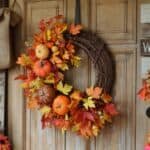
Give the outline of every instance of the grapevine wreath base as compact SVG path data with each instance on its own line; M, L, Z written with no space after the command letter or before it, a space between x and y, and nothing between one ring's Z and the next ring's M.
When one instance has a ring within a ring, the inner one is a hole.
M87 138L97 136L99 132L106 124L111 122L113 117L117 115L118 113L115 106L112 102L112 98L109 94L113 83L114 77L114 71L113 66L112 59L108 51L105 49L104 42L91 32L83 31L81 25L69 24L65 23L63 16L60 15L47 20L41 20L39 27L40 30L39 33L35 34L32 42L27 42L26 54L22 54L17 60L17 64L21 65L25 69L25 73L18 76L16 79L20 79L23 80L22 86L24 90L25 94L27 98L27 107L31 109L37 109L42 112L42 119L41 119L43 128L48 127L54 126L63 130L64 131L71 130L82 136ZM87 88L84 92L76 89L71 85L65 83L64 72L73 66L78 67L80 63L81 58L78 56L76 54L78 50L84 50L90 58L94 64L97 72L97 81L94 87Z

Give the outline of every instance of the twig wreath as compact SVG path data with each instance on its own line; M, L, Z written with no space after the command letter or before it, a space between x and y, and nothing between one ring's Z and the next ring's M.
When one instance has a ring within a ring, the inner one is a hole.
M62 131L71 130L82 136L87 138L97 136L99 132L107 123L111 123L113 117L117 115L118 113L112 101L112 98L109 94L113 83L114 77L114 73L112 59L108 51L105 49L104 42L100 39L94 34L90 32L82 30L82 27L79 23L78 25L65 23L63 16L60 15L47 20L41 20L39 26L40 32L34 35L33 40L27 47L26 54L22 54L17 60L17 64L21 65L27 71L23 74L19 75L16 79L20 79L23 80L22 86L24 90L25 94L27 98L27 107L31 109L39 109L42 113L42 128L49 127L53 125L58 128L62 129ZM78 68L81 58L75 54L79 50L84 50L90 58L94 64L97 72L97 81L94 87L87 88L84 92L76 89L71 85L65 83L64 72L73 66Z

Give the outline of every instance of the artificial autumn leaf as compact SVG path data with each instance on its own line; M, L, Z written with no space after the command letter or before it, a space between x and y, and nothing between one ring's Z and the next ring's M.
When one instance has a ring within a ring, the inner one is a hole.
M150 87L148 83L144 81L143 83L143 87L139 90L138 95L140 99L146 101L150 100Z
M146 98L146 90L147 89L143 88L139 90L141 91L138 92L138 95L141 100L145 100Z
M118 111L116 110L115 105L111 103L112 104L106 104L105 109L104 107L105 112L112 116L114 116L118 115Z
M74 90L72 94L71 92L70 98L75 100L79 101L83 98L81 92L77 90L75 92Z
M54 73L50 73L46 78L44 81L44 83L51 84L53 84L55 82Z
M103 125L106 123L104 122L108 122L111 123L112 121L111 116L104 112L103 115L100 116L100 120Z
M68 25L64 24L60 23L62 24L56 24L54 29L56 34L59 35L64 32L67 28L67 26Z
M27 102L27 108L32 109L38 108L39 106L38 101L35 97L34 99L32 99Z
M50 59L53 64L62 64L63 62L60 57L59 57L55 55L53 55L51 59Z
M65 51L65 52L62 57L64 60L69 60L69 56L70 58L68 51Z
M58 118L58 119L55 118L52 122L56 127L61 129L66 130L70 127L70 124L68 120L63 119L59 118L61 119Z
M93 125L92 127L92 131L94 136L97 136L99 132L99 128L97 126Z
M90 108L95 108L95 104L93 100L92 101L92 97L87 97L89 98L84 98L83 101L84 102L83 106L88 110Z
M59 63L61 64L56 64L58 68L62 70L63 71L70 69L69 68L67 64L65 63Z
M93 88L95 87L89 87L91 88L87 88L86 91L87 95L93 97L91 98L99 99L102 92L102 88L98 87Z
M80 126L79 122L78 124L76 124L72 127L72 131L75 132L79 131L80 127Z
M75 51L74 45L72 44L70 43L72 42L68 42L66 46L66 47L70 54L71 52L73 54Z
M91 123L90 122L86 122L88 123L83 127L80 128L80 133L83 137L88 138L92 136L93 135L92 130Z
M25 55L27 54L23 54L19 57L18 58L18 59L16 63L22 66L28 66L33 64L33 63L29 56Z
M108 103L112 101L112 98L109 94L103 93L101 97L102 100L106 103Z
M59 82L60 80L64 80L64 74L60 72L57 72L55 75L55 82Z
M56 89L57 87L57 90L66 95L68 95L71 90L72 90L72 86L67 84L64 84L64 86L61 80L57 85Z
M27 53L31 60L35 62L37 59L35 52L35 50L31 48L29 48L25 51L27 51Z
M49 40L47 41L51 40L51 30L49 28L46 32L46 40Z
M71 59L71 62L73 66L78 67L79 67L81 58L77 56L73 56Z
M30 91L33 92L34 92L40 88L44 85L43 80L39 78L37 78L31 82L30 83L29 87L30 85Z
M2 134L0 134L0 150L11 150L11 146L9 140L8 142L8 137L7 137Z
M69 31L72 35L76 35L80 33L80 31L82 28L82 26L80 25L71 24L70 26L70 30Z
M17 80L26 80L27 78L27 76L23 74L22 74L18 76L14 79Z
M46 29L46 25L44 19L42 19L39 24L39 28L42 32L43 31Z
M40 110L40 111L42 114L43 115L48 114L51 110L52 109L48 106L43 106Z

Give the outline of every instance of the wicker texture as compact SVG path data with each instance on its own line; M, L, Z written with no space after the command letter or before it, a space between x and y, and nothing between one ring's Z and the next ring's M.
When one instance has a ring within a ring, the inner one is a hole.
M106 92L111 92L111 91L115 77L115 70L113 58L110 52L106 46L105 42L95 34L91 32L87 31L82 31L81 33L76 36L71 35L67 33L66 32L65 36L67 39L72 41L72 43L84 51L89 57L93 63L95 67L96 71L96 81L95 86L99 86L103 88Z

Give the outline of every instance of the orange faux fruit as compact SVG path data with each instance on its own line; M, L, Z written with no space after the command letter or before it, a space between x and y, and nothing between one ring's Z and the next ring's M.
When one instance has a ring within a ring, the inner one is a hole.
M69 111L69 107L70 101L68 97L63 95L61 95L57 96L54 100L53 104L52 108L53 106L53 111L59 115L64 115Z
M44 59L48 58L50 52L48 48L44 45L42 44L38 44L40 45L37 45L35 50L36 56L36 57L40 59Z
M51 63L50 65L49 61L45 60L42 60L38 61L34 64L33 69L34 73L38 76L41 77L45 77L51 72L52 68Z

